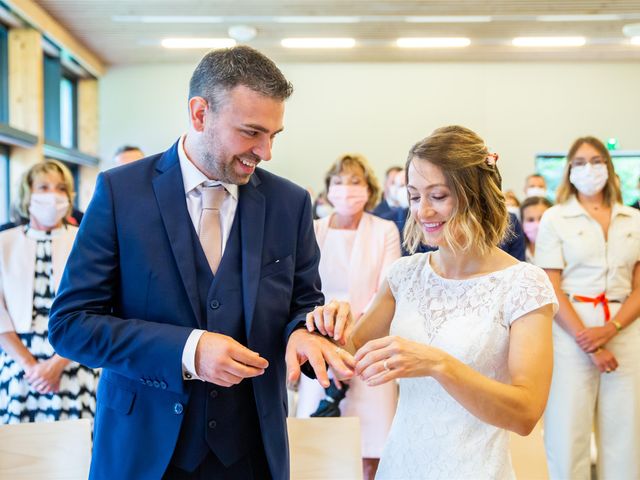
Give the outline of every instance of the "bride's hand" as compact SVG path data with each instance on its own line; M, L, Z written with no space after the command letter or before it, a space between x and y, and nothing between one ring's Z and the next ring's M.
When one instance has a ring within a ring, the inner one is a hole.
M331 337L335 341L345 346L353 328L353 318L351 312L349 303L345 302L341 302L333 300L326 305L317 307L306 316L306 327L309 332L316 330L322 335Z
M397 336L389 336L370 341L358 350L355 355L356 367L355 373L361 377L369 386L376 386L399 378L431 376L444 357L444 352L424 344L413 342Z

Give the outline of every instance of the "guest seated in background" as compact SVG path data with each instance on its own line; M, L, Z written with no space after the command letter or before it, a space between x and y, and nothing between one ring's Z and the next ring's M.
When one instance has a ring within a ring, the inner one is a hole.
M143 152L139 147L135 146L128 145L124 145L119 147L114 154L113 163L117 166L128 164L141 159L145 156Z
M79 418L93 418L95 410L95 398L98 376L95 371L61 357L55 353L47 338L49 310L60 281L67 258L78 229L66 221L71 210L74 193L72 175L60 162L49 160L34 165L25 175L20 188L19 211L29 222L25 225L16 226L0 234L0 423L37 422Z
M535 245L541 218L546 210L553 206L552 202L545 197L536 196L532 196L526 198L522 203L520 209L521 209L522 227L525 235L526 245L525 260L530 263L534 263Z
M326 217L333 213L333 207L327 198L326 191L324 190L319 193L314 202L312 207L314 220L321 219Z
M554 360L553 380L544 423L544 438L551 479L590 479L590 438L594 425L596 434L598 479L640 479L640 323L636 320L640 313L640 212L623 205L609 152L601 141L593 137L584 137L576 140L570 148L562 181L557 192L557 204L545 212L541 221L535 249L535 263L545 269L558 296L560 307L553 326Z
M324 298L350 301L354 317L358 318L368 307L385 278L388 267L400 257L399 233L393 223L365 212L375 204L379 194L379 185L374 173L365 158L360 155L342 155L331 167L324 178L327 195L335 210L332 214L314 223L316 237L321 251L319 270ZM373 479L384 444L395 412L397 400L397 385L393 382L375 387L367 386L361 379L355 378L349 382L345 398L339 405L342 416L358 416L361 421L363 466L365 479ZM299 385L297 417L307 417L315 412L326 392L317 381L302 377ZM334 388L330 395L335 402L337 392Z
M407 164L411 216L408 220L405 241L413 252L421 242L438 247L438 251L404 257L391 266L386 280L367 312L352 327L346 306L337 302L316 309L307 316L307 329L317 330L356 354L356 375L373 387L400 380L399 405L378 471L377 479L468 478L502 479L515 478L509 457L509 430L526 436L538 422L546 403L552 372L551 322L557 302L547 275L536 266L515 260L497 247L507 228L507 213L495 154L490 154L481 137L464 127L452 126L438 129L410 149Z
M520 201L512 190L508 190L504 192L504 196L506 203L508 212L513 213L518 218L520 214Z
M535 173L526 177L524 191L525 195L525 199L531 197L541 197L546 198L547 194L546 180L541 174Z
M391 166L385 173L385 178L382 197L379 203L370 210L373 215L388 219L385 215L389 214L392 208L396 208L400 206L397 202L396 197L393 190L396 189L396 178L398 175L405 176L401 166Z

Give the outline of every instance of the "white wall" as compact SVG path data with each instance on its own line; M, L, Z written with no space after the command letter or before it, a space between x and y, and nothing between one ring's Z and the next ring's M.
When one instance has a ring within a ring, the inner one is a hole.
M455 123L475 129L500 156L499 164L506 188L512 188L521 194L524 177L533 171L533 158L537 151L565 151L577 136L592 134L601 138L616 137L624 150L640 150L640 64L636 63L439 63L435 64L288 64L280 66L296 89L287 106L284 131L276 141L273 161L266 167L304 186L319 187L326 168L341 152L361 152L367 156L381 176L390 164L403 163L410 146L439 126ZM101 156L108 160L116 147L124 143L138 144L149 154L166 149L186 127L186 100L189 78L195 65L145 65L111 69L101 82Z

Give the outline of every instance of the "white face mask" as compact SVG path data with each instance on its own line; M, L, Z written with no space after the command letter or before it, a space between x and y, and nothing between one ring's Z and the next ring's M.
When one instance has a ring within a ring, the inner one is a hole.
M30 201L29 210L30 215L41 225L45 227L53 227L57 226L67 213L69 206L69 199L64 195L56 193L32 193Z
M507 205L507 210L509 213L513 213L519 220L520 218L520 208L517 206L513 206Z
M584 195L589 196L595 195L601 191L607 182L608 178L608 172L606 164L592 165L591 163L581 166L575 166L571 167L570 178L570 182L575 186L578 191Z
M539 187L530 187L526 189L525 193L527 198L534 197L546 197L547 192L545 188Z
M333 208L331 205L327 204L318 204L316 207L316 215L320 218L324 218L328 216L333 212Z
M395 195L396 202L400 208L407 208L409 207L409 203L407 187L405 186L400 186L396 188Z

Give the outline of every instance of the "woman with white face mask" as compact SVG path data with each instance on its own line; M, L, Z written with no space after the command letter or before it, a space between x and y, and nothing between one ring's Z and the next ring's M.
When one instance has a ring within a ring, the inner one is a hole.
M602 142L592 136L577 139L569 151L563 180L557 192L557 205L545 212L541 222L536 244L535 263L546 270L558 297L560 306L553 327L554 349L554 370L550 396L545 415L545 444L551 479L590 479L590 438L593 425L596 433L598 478L640 478L640 323L635 320L640 314L640 212L630 207L623 206L610 155Z
M36 164L27 171L20 187L19 207L21 215L29 219L28 224L15 227L0 233L0 423L38 422L80 418L94 418L97 373L93 370L71 362L55 353L47 340L49 310L62 275L66 261L78 228L68 225L65 219L71 212L74 193L72 176L68 169L59 162L49 160Z
M526 198L522 203L520 207L521 224L525 237L525 260L530 263L534 263L535 246L541 218L546 210L554 205L546 198L539 196L532 196Z
M315 222L315 231L321 254L319 269L325 300L350 301L355 319L365 312L384 280L387 268L401 256L399 234L394 223L374 216L365 212L376 205L379 194L378 182L366 159L360 155L343 155L332 166L324 177L327 196L334 209L332 214ZM358 416L361 421L363 467L365 479L373 479L381 452L395 412L397 397L397 388L394 383L376 387L369 387L357 377L349 382L345 397L339 405L342 416ZM325 392L318 382L302 377L299 387L297 417L307 417L314 413L325 396Z

